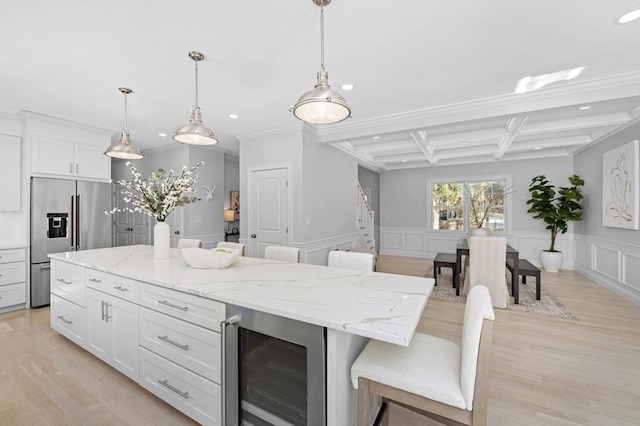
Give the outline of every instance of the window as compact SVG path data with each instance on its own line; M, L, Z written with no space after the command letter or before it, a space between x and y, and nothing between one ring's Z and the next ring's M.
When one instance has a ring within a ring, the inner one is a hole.
M469 227L480 227L489 228L493 231L500 232L505 232L505 198L509 193L506 178L499 179L488 179L466 180L450 182L431 182L431 200L432 230L466 231Z

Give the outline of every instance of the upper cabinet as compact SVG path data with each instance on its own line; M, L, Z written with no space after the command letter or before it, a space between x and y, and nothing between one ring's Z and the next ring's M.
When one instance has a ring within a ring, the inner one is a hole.
M56 175L60 176L101 180L109 180L111 175L111 159L103 154L104 147L100 146L34 135L31 139L32 174Z
M0 134L0 157L2 160L2 164L0 168L0 211L20 211L21 202L21 137Z

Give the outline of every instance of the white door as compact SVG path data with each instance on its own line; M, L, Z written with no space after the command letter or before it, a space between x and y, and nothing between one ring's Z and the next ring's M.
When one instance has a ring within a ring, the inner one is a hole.
M252 171L250 176L249 191L247 202L248 225L249 235L248 244L249 256L264 258L264 248L269 245L290 246L289 221L289 203L288 168L276 168L274 169Z
M124 211L113 214L113 238L114 246L121 246L137 244L150 244L150 230L149 223L152 219L148 215L138 212L132 212ZM114 190L114 205L122 209L126 204L123 199L120 189L121 185L117 185Z

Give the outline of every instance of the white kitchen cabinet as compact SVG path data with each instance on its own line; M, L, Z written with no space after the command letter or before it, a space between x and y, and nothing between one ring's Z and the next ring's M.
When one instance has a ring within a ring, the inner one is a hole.
M0 312L25 307L26 299L26 253L24 248L17 248L13 249L8 249L0 250Z
M104 147L100 146L40 136L33 136L31 142L32 174L56 175L67 177L109 180L111 175L111 162L109 157L103 154Z
M2 158L2 167L0 167L0 211L19 211L21 203L21 138L4 134L0 134L0 158Z
M85 326L86 322L85 317L85 309L52 293L50 301L50 323L52 328L81 347L85 349Z
M86 291L86 349L93 354L138 383L138 305L101 292L89 287Z
M85 277L86 271L84 267L79 266L51 259L50 285L51 293L85 308Z

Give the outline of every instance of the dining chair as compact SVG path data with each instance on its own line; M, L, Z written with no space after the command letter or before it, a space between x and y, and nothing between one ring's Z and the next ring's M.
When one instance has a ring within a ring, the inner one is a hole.
M469 248L468 265L465 272L465 277L463 285L462 294L467 294L475 285L482 285L488 288L493 306L497 308L507 308L509 296L508 285L506 275L506 239L501 237L481 237L471 236L469 239Z
M216 247L219 248L232 248L237 250L240 252L240 256L244 256L244 251L245 245L240 243L228 242L221 241L219 242L218 242Z
M362 270L366 272L370 271L374 271L374 265L375 259L373 254L369 253L335 250L328 253L328 266L333 267Z
M266 246L264 252L264 258L267 259L274 260L283 261L291 263L299 263L300 257L300 252L299 248L283 246Z
M408 347L375 340L370 341L351 367L351 383L358 391L358 426L369 426L371 414L371 395L377 395L382 398L380 418L388 419L385 412L390 402L445 424L486 425L487 421L488 380L493 321L495 317L488 289L480 284L469 291L464 313L461 344L425 334L415 333Z
M194 239L182 238L178 240L177 247L178 249L187 248L202 248L202 241L197 239Z

